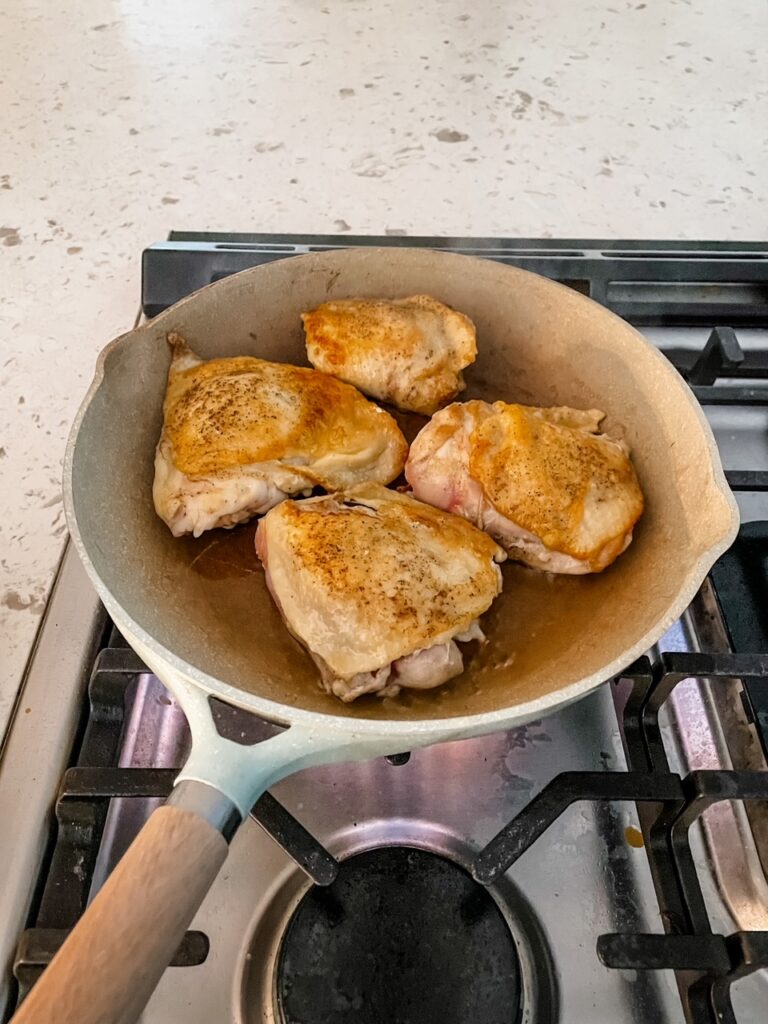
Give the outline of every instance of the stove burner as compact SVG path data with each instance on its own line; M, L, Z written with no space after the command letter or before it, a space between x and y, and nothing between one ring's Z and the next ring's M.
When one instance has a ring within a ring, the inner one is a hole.
M402 847L371 850L342 862L336 881L330 887L313 887L301 901L287 928L279 956L277 990L284 1024L467 1024L514 1024L520 1017L521 987L519 962L513 937L494 899L459 866L432 853Z

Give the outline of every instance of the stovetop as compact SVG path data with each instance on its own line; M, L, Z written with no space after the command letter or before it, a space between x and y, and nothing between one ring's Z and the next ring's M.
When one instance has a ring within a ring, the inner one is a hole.
M500 258L563 280L641 324L692 383L711 420L747 525L686 613L651 653L609 686L546 719L512 731L364 763L311 769L285 780L261 799L232 844L229 859L142 1017L142 1021L343 1022L513 1022L741 1021L765 1020L768 992L768 929L768 771L768 643L762 611L768 583L768 287L768 253L756 245L502 240L345 239L343 244L428 244ZM66 553L0 765L0 819L14 825L0 834L7 897L0 908L0 956L16 969L3 980L0 1017L34 981L152 808L168 793L190 742L181 710L111 627L72 551ZM191 290L229 272L301 251L341 244L339 238L178 235L144 252L143 310L150 316ZM252 719L221 706L219 729L246 742L259 732Z

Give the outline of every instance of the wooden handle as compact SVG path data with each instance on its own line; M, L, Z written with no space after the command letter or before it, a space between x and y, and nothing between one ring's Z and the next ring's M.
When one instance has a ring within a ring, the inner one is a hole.
M15 1015L12 1024L131 1024L138 1018L179 944L191 920L227 856L227 843L221 834L198 814L165 804L155 811Z

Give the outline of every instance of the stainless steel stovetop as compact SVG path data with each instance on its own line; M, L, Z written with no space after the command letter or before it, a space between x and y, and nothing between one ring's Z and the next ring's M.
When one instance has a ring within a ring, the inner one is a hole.
M544 720L508 732L416 751L403 765L384 760L311 769L282 782L271 792L338 860L382 846L403 846L433 852L469 869L474 856L561 771L621 771L627 766L620 724L624 687L608 684L593 695ZM636 806L632 803L574 802L490 889L516 944L520 965L522 1016L510 1007L509 1024L657 1022L667 1024L684 1020L674 972L609 969L595 954L596 937L605 933L664 933ZM12 961L30 964L18 950L22 930L40 904L38 875L50 847L52 805L77 732L85 684L95 650L104 640L105 616L72 550L66 551L0 765L0 861L4 866L3 900L0 906L0 959L5 968L0 991L0 1020L13 1004ZM146 1024L223 1021L283 1023L275 978L281 943L293 911L312 884L307 875L253 819L236 834L227 863L190 927L209 940L205 962L168 969L140 1020ZM713 932L768 931L768 845L759 810L749 816L742 802L722 802L711 807L691 831L691 845ZM767 768L741 699L741 683L733 679L715 690L705 679L690 679L677 686L663 711L662 726L670 767L682 775L699 768ZM178 768L188 747L187 725L174 701L153 676L141 672L132 684L117 764L125 768ZM714 407L708 411L727 469L768 471L768 407ZM660 651L728 651L727 635L708 581L686 615L661 641ZM89 886L95 892L159 797L122 797L111 800ZM752 1024L768 1018L768 971L758 971L731 987L736 1020ZM649 328L645 334L662 346L702 349L709 332L704 328ZM768 519L768 495L740 494L744 519ZM746 350L768 349L768 330L744 328L738 338ZM341 1019L368 1020L364 1007Z

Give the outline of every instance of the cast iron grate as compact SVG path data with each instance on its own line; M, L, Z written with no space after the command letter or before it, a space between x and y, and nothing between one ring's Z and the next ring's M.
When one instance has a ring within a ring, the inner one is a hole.
M501 876L547 829L575 801L631 801L637 806L666 935L614 934L597 937L597 955L608 968L675 970L688 1024L736 1024L730 1000L730 983L768 965L768 932L738 932L727 936L712 933L688 841L688 829L706 808L718 800L768 800L768 772L696 771L683 778L669 771L658 719L660 709L677 684L686 678L743 679L768 686L768 654L664 654L654 666L644 657L620 677L632 685L623 718L629 770L622 772L566 772L555 777L476 857L473 867L474 878L488 886ZM107 647L99 653L89 684L90 713L75 764L65 772L56 803L58 831L34 926L22 934L15 969L21 999L35 982L85 908L110 798L122 797L166 797L171 791L176 768L115 768L124 720L126 697L136 674L146 671L135 654L126 647ZM252 815L320 887L335 880L339 864L301 824L268 793L253 808ZM209 940L203 933L188 931L172 963L190 967L206 960Z
M473 875L481 882L492 885L546 830L575 801L630 801L636 803L661 915L667 934L610 934L597 937L597 954L607 967L619 969L671 969L676 972L686 1019L691 1024L737 1024L730 998L730 985L755 970L768 966L768 932L737 932L726 937L712 932L688 839L689 828L709 806L723 800L747 801L768 799L768 771L695 771L684 777L670 772L659 724L659 711L677 684L692 677L719 680L739 678L768 687L768 654L706 654L665 653L654 666L644 657L628 669L617 682L628 680L632 684L623 719L628 768L626 772L569 772L558 775L476 856Z

